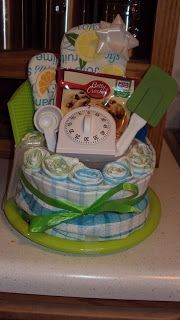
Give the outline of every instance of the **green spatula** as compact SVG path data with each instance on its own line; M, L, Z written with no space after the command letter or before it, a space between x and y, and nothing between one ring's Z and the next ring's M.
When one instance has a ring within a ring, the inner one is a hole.
M176 81L158 67L154 65L152 65L135 91L129 99L128 98L127 105L128 109L133 112L128 126L120 138L117 143L117 156L121 156L127 149L138 131L147 123L148 123L154 127L158 124L167 110L177 93L178 89Z

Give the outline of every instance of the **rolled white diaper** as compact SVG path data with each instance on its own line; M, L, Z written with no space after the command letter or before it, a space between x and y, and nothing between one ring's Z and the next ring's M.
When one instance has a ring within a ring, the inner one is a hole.
M152 157L153 155L151 150L149 146L147 144L137 141L139 142L136 141L132 147L131 147L127 156L131 164L131 166L133 170L134 176L138 176L150 173L154 168L154 163Z
M73 183L79 185L88 187L91 186L96 186L100 185L103 181L103 177L101 172L100 171L100 170L95 169L91 169L86 167L81 163L80 165L80 163L74 167L71 171L69 175L69 180Z
M35 147L33 148L29 148L29 149L25 151L24 156L24 167L27 169L34 171L39 171L41 168L42 163L43 159L47 156L49 156L49 152L45 149L41 147Z
M22 138L21 147L31 147L36 146L43 147L45 143L45 140L43 134L38 131L33 131L28 133Z
M54 179L63 180L65 180L68 176L70 168L69 167L67 163L63 158L62 156L55 154L53 155L48 156L50 157L46 157L42 163L42 168L45 173L50 177Z
M122 158L118 160L107 164L103 169L103 171L102 171L104 179L106 183L115 185L120 183L123 182L128 181L133 178L131 168L126 158Z

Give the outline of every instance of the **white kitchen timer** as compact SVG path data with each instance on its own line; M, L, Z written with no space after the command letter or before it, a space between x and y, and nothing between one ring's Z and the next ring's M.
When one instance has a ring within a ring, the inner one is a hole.
M102 160L104 156L114 156L116 152L116 126L115 121L111 115L106 111L100 108L89 106L77 108L71 111L64 116L60 123L57 146L56 151L58 153L78 155L79 159L82 154L87 156L84 158L96 159L100 157Z

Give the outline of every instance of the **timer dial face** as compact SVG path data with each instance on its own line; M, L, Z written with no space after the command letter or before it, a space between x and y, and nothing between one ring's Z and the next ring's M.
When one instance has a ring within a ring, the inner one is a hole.
M93 107L91 108L85 107L80 110L75 111L69 116L65 122L64 128L66 133L75 143L88 145L89 144L96 144L101 142L105 140L109 135L111 131L112 120L110 115L105 111L98 108Z

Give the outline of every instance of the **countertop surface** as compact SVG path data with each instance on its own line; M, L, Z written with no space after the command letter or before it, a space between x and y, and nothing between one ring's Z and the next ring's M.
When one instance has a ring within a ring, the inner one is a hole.
M114 254L102 256L80 256L66 255L43 247L35 244L22 236L10 226L1 209L0 216L0 292L42 294L62 296L97 298L169 301L180 301L180 170L169 150L166 144L164 144L159 168L155 170L155 173L151 181L151 186L158 196L161 202L162 208L162 213L160 223L155 231L145 240L133 248L126 251ZM1 172L0 187L0 195L2 200L6 184L6 180L8 168L8 160L0 159Z

